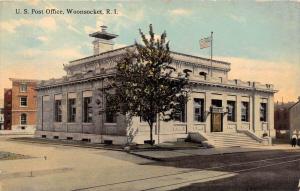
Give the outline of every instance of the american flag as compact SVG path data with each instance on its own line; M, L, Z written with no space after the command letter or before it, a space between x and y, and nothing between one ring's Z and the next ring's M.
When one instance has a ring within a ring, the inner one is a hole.
M207 48L211 46L211 37L207 37L205 38L204 38L199 41L200 45L200 49L202 49Z

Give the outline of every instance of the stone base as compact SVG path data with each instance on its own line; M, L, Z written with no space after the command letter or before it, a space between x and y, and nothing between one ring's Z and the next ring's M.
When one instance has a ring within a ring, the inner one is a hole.
M13 125L11 130L0 130L0 134L3 135L20 135L24 134L25 136L25 134L32 135L35 133L36 129L36 125Z
M123 145L127 143L127 138L126 136L122 136L104 135L91 134L75 133L61 132L41 131L36 131L35 133L35 137L41 138L56 139L67 140L86 141L93 143L104 143L104 141L106 141L111 140L113 144L119 145Z
M187 138L188 134L160 134L162 135L153 134L153 140L155 140L155 144L159 143L168 142L177 142L177 139ZM146 134L139 134L136 136L134 138L132 142L132 143L143 144L145 140L150 140L150 134L148 133Z

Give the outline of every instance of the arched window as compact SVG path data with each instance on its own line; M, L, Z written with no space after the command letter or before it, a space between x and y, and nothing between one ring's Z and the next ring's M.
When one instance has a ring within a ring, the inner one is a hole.
M22 125L26 125L27 123L27 114L26 113L22 113L20 118L21 124Z

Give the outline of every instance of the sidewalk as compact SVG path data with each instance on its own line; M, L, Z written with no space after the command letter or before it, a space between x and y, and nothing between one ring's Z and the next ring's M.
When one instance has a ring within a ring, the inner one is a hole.
M160 161L165 161L173 159L179 157L198 156L198 155L202 156L213 155L218 155L235 153L252 152L258 152L270 150L293 150L300 149L300 147L291 147L290 145L286 144L285 145L263 146L259 148L255 148L235 147L211 148L188 149L182 149L163 151L159 150L155 151L131 151L130 153L134 155L153 160Z
M257 152L271 150L291 150L300 149L300 146L292 147L288 144L278 144L271 146L264 146L252 148L250 147L233 147L205 148L200 145L202 144L194 143L181 142L171 143L164 143L156 145L144 145L130 146L130 149L123 148L123 146L119 145L109 145L90 143L77 141L63 140L43 139L39 138L23 137L19 137L17 138L10 138L11 142L12 141L43 144L56 145L90 148L94 149L109 150L128 152L130 154L141 157L147 159L158 161L165 161L174 159L180 157L197 156L218 155L236 153L253 152Z

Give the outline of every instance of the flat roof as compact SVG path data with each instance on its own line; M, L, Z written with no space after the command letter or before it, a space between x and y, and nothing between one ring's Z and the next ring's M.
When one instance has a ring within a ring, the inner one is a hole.
M33 79L28 79L14 78L9 78L10 81L15 82L38 82L41 80Z
M95 32L91 34L89 34L89 36L102 39L110 40L117 37L118 35L113 34L105 32L99 31L97 32Z

